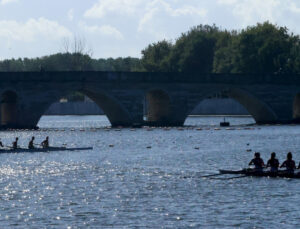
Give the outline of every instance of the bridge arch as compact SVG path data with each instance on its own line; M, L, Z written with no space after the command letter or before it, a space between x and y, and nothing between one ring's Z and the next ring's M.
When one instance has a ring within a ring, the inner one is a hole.
M165 124L170 120L171 110L172 109L171 104L171 99L169 95L165 90L159 89L151 89L146 92L144 106L144 111L146 119L145 122L151 125L161 125Z
M44 115L51 105L67 95L75 92L79 92L88 97L99 106L104 113L107 117L111 125L111 126L115 127L120 126L130 126L132 125L132 121L130 115L124 107L118 101L118 100L109 95L104 92L99 92L95 93L87 90L78 90L76 91L69 91L66 93L59 93L51 97L47 102L43 103L38 114L35 119L34 124L36 126L43 115Z
M277 118L276 114L275 114L269 106L249 92L238 88L226 88L226 89L214 91L207 94L198 99L198 103L194 104L193 105L189 110L186 116L187 119L187 117L195 108L202 100L210 96L210 95L220 93L225 95L232 99L233 99L243 106L258 124L260 124L276 122Z
M12 90L6 90L8 91L4 91L1 96L1 126L4 127L10 127L15 128L13 127L17 126L18 120L18 115L17 117L18 111L18 96L16 92Z

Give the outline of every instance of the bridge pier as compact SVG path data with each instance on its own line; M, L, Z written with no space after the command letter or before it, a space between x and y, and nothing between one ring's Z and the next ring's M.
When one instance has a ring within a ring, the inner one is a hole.
M149 126L159 126L163 127L178 126L183 126L185 121L187 108L187 105L184 97L175 97L177 96L161 91L157 90L147 95L147 119L144 123L144 125Z

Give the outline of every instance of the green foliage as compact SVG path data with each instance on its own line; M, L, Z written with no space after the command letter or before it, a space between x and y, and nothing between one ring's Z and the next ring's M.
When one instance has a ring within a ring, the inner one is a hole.
M245 29L239 32L223 30L215 26L201 25L193 28L179 37L174 44L164 41L152 44L142 51L142 63L144 68L148 71L171 71L188 72L190 71L202 73L242 73L265 74L300 73L300 41L299 37L289 33L287 27L282 27L266 22Z
M239 72L248 73L275 73L291 71L287 68L288 60L291 56L291 50L294 45L294 40L293 36L288 34L288 29L284 27L278 27L269 23L270 22L266 22L262 24L257 24L257 26L249 27L245 30L243 30L239 36L239 39L237 43L238 46L236 47L238 60L235 63L237 67Z
M93 69L93 70L98 71L125 71L129 72L136 71L141 71L142 66L141 63L140 59L136 58L127 57L125 58L120 58L112 59L114 58L102 59L97 59L99 60L93 59L92 63Z
M113 59L112 58L106 59L92 59L89 55L77 53L59 53L54 55L46 56L41 58L27 59L29 58L19 59L15 59L0 61L0 71L139 71L142 67L139 59L130 57Z
M172 61L174 67L176 67L171 70L184 71L184 72L191 71L195 71L203 73L208 73L212 71L213 65L214 54L218 36L220 32L218 28L214 26L200 25L192 29L187 33L182 35L176 42L170 58Z
M157 72L166 71L168 70L168 66L166 66L166 63L171 52L173 46L171 42L164 40L159 42L151 44L146 48L142 51L142 64L145 70L151 72Z

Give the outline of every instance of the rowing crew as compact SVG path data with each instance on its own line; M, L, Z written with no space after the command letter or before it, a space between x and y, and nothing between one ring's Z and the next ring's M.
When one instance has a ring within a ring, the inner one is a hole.
M278 168L286 168L286 172L293 174L296 167L295 161L292 158L292 154L290 151L287 155L287 158L281 165L276 157L276 153L275 152L271 153L271 157L268 161L266 166L265 165L263 160L260 156L260 153L256 152L254 155L254 158L250 161L249 165L253 165L255 166L255 170L259 172L262 172L264 167L270 168L270 171L276 173L278 172ZM300 169L300 164L299 162L298 169Z
M47 136L45 140L41 142L40 146L41 145L43 149L48 148L49 148L49 137ZM35 137L32 137L30 141L29 140L28 149L35 149L35 145L34 143ZM18 149L19 147L18 142L19 138L17 136L15 140L12 144L12 147L10 148L14 149ZM0 139L0 146L3 147L4 147L2 142L1 141Z

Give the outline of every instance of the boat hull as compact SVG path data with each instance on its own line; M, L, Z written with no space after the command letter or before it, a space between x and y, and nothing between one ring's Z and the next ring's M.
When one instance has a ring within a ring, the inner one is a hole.
M250 169L245 169L241 170L236 170L238 171L230 170L220 170L218 171L222 174L238 174L247 176L262 177L274 177L291 178L300 179L300 173L296 173L292 174L285 171L272 172L268 171L261 171L263 172L258 171L254 171Z
M94 147L89 147L75 148L57 147L50 147L48 148L41 148L27 149L23 148L13 149L0 149L0 152L1 154L6 153L29 153L46 152L65 151L77 151L92 150L93 148Z

